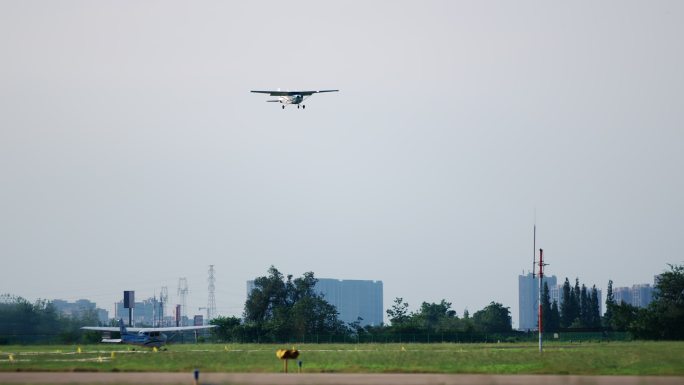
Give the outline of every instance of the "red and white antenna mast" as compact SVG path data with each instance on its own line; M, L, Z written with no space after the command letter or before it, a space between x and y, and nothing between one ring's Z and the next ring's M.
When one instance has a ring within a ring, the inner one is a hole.
M543 319L542 302L543 280L544 275L543 273L543 269L547 264L543 264L543 250L539 248L539 262L538 266L539 270L538 275L539 283L538 306L538 320L539 342L539 352L541 353L543 350L542 342L543 328Z

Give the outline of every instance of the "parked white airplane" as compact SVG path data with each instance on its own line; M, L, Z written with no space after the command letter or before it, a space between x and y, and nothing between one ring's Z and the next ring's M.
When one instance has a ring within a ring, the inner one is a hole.
M99 327L85 326L80 329L107 332L113 332L118 331L121 335L120 339L103 338L101 342L110 343L122 343L142 346L147 347L160 347L166 343L168 339L164 332L178 332L213 328L217 325L197 326L175 327L139 328L127 328L124 324L123 319L119 319L119 327Z
M277 102L281 103L283 109L288 105L293 104L297 105L297 108L301 107L305 109L305 105L301 103L313 94L316 93L334 92L338 92L340 90L324 90L302 91L260 91L252 90L251 93L259 93L268 94L271 96L277 96L279 99L271 100L267 100L267 102Z

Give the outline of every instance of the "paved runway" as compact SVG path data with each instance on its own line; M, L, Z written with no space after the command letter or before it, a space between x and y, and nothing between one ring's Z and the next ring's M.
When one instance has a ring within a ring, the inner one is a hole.
M594 376L554 375L508 375L442 374L312 374L242 373L201 373L199 385L227 384L242 385L491 385L539 385L543 384L566 385L635 385L639 384L666 385L684 385L684 377ZM190 373L67 373L0 372L0 384L124 384L163 385L178 384L193 385L193 377Z

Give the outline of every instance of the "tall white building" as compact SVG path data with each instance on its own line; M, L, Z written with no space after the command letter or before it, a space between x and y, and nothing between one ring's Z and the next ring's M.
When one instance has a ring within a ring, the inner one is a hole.
M539 279L536 275L533 277L531 272L526 275L519 275L519 317L518 330L532 330L537 329L539 285ZM542 283L546 282L551 293L552 288L557 287L557 280L556 276L544 276Z

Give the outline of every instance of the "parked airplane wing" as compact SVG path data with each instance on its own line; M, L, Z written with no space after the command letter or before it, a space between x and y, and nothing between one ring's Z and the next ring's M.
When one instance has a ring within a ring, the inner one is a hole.
M83 326L85 327L81 327L81 329L86 330L101 331L118 332L120 331L120 327L101 327L87 326ZM136 332L140 330L140 328L125 328L130 332Z
M129 328L127 326L126 330L127 332L136 333L141 331L146 332L160 332L183 331L196 330L203 329L207 329L216 327L216 325L208 325L206 326L195 326L173 327L167 327L145 328L137 328L133 327ZM86 330L116 332L120 331L120 327L100 327L86 326L80 328Z
M197 330L204 329L208 329L213 328L218 326L216 325L207 325L205 326L194 326L172 327L166 327L146 328L142 328L138 330L146 332L161 332L184 331Z
M301 96L311 95L315 93L333 92L337 92L340 90L322 90L300 91L279 91L281 90L273 91L266 91L252 90L251 93L261 93L268 94L271 96L284 96L303 95Z

